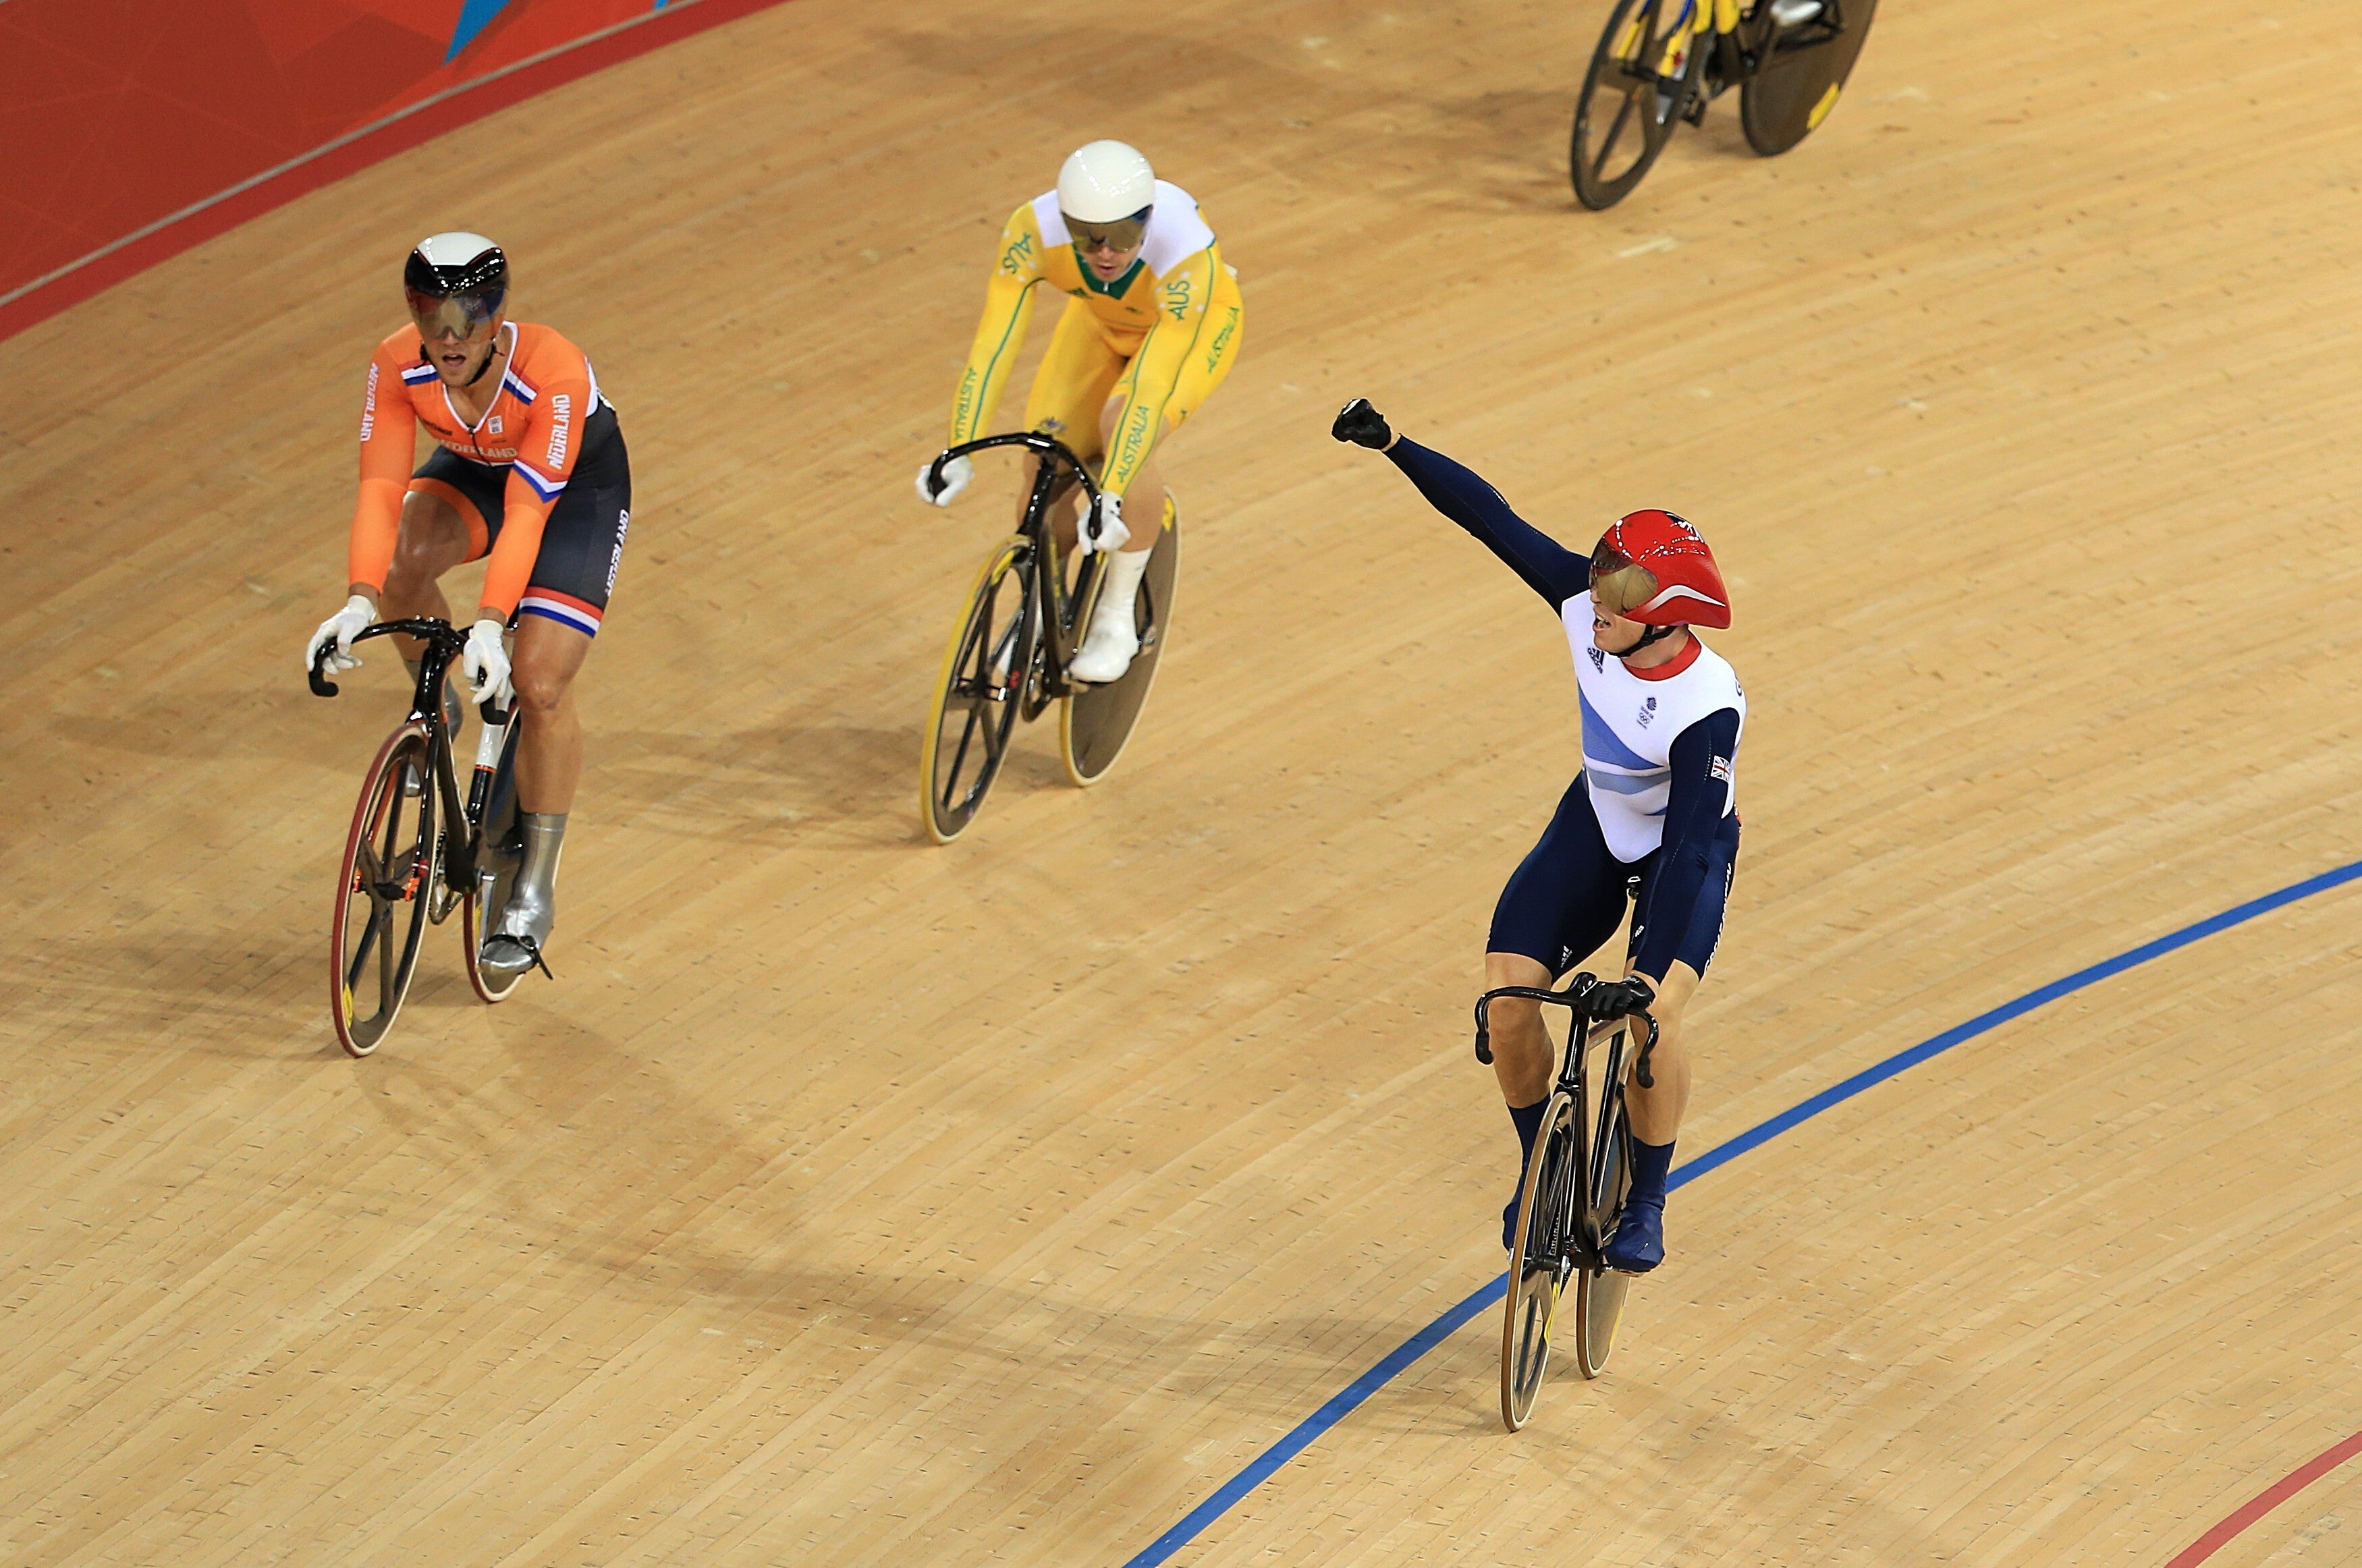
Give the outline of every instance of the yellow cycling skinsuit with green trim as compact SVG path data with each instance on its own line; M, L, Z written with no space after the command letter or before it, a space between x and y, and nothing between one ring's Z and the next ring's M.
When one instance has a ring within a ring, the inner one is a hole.
M985 310L953 402L949 446L981 436L997 406L1026 332L1035 284L1045 282L1069 296L1028 397L1025 427L1057 435L1086 459L1100 454L1099 412L1111 395L1124 400L1099 480L1108 491L1123 494L1164 431L1180 425L1223 379L1238 354L1243 307L1234 271L1222 262L1219 242L1186 191L1159 180L1139 256L1128 272L1103 284L1077 255L1053 191L1018 207L1006 224Z

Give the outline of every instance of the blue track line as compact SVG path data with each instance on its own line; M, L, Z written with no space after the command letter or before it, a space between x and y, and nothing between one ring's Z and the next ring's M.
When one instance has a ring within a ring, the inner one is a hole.
M2345 865L2239 905L2058 979L1906 1049L1728 1140L1674 1171L1668 1185L1676 1189L1819 1114L1951 1048L2060 998L2214 934L2310 897L2362 878L2362 860ZM1286 1463L1451 1334L1503 1297L1507 1284L1505 1273L1495 1277L1431 1322L1305 1419L1125 1564L1125 1568L1153 1568L1164 1562Z

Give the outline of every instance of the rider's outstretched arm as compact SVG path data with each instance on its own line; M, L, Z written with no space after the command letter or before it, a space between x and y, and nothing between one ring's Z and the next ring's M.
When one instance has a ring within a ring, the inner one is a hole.
M1518 517L1493 486L1464 466L1403 436L1395 439L1385 452L1437 509L1484 543L1555 610L1589 587L1589 556L1570 550Z
M982 436L999 403L1024 339L1032 304L1032 284L1041 278L1042 242L1031 203L1020 206L1005 225L998 260L988 285L986 304L952 403L947 445L955 446Z
M1671 745L1668 761L1672 775L1658 865L1651 880L1648 908L1638 914L1644 926L1641 944L1633 966L1660 987L1685 936L1710 869L1712 849L1728 805L1732 767L1739 732L1739 716L1726 707L1686 726Z

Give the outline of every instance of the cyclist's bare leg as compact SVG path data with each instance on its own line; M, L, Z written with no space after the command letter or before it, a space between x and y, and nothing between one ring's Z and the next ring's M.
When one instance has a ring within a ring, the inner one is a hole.
M1549 1098L1556 1066L1555 1047L1543 1022L1540 1004L1523 998L1502 998L1489 1004L1490 1043L1496 1079L1508 1106L1520 1108L1538 1104ZM1490 951L1485 955L1486 989L1513 986L1549 989L1553 977L1545 966L1527 955Z
M478 961L494 976L520 976L535 963L555 923L555 881L570 806L581 768L581 734L572 685L590 647L590 636L546 617L531 614L521 619L512 643L512 682L518 710L517 778L523 856L499 922Z
M469 531L457 511L446 500L426 491L411 491L404 499L397 543L378 604L381 620L429 616L449 622L452 613L437 581L441 575L466 560L471 548ZM400 656L414 663L423 657L424 646L416 637L395 637Z
M582 768L581 723L571 686L590 648L590 636L542 615L522 617L512 643L512 679L521 719L516 763L519 809L531 813L563 814L569 811Z
M1659 1026L1659 1041L1650 1058L1654 1088L1643 1088L1635 1078L1627 1081L1626 1101L1634 1137L1642 1143L1661 1145L1675 1142L1691 1088L1691 1066L1683 1041L1683 1013L1702 977L1685 964L1676 961L1671 965L1650 1010Z

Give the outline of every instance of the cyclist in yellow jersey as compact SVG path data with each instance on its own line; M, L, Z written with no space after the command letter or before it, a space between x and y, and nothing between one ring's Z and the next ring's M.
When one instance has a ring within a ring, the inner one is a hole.
M1109 498L1083 547L1113 552L1098 607L1067 673L1076 680L1102 684L1120 678L1138 650L1133 601L1158 532L1171 514L1170 498L1153 460L1161 438L1187 420L1225 376L1237 356L1243 319L1239 286L1193 196L1154 177L1146 158L1126 144L1102 139L1069 156L1054 189L1018 207L1006 224L982 318L953 402L948 445L984 435L1023 341L1037 282L1069 295L1028 397L1025 427L1055 435L1084 458L1102 458L1100 482ZM968 485L973 468L965 457L945 465L939 489L923 468L918 480L921 499L943 507Z

